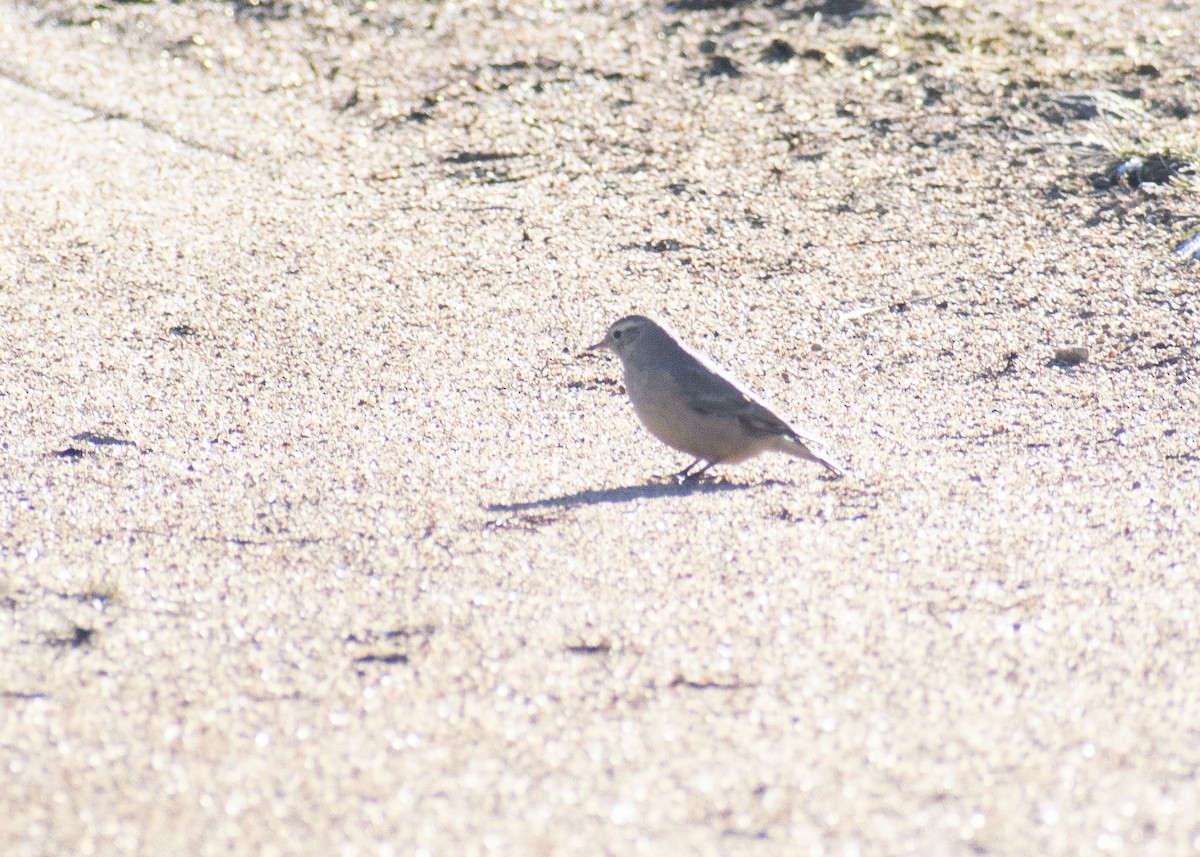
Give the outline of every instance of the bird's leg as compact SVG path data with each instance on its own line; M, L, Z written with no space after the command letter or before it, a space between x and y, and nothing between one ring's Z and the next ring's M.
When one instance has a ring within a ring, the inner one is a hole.
M708 461L701 469L684 477L688 481L698 481L702 475L712 467L719 463L718 461ZM693 465L689 465L689 469L701 460L699 458L697 462L693 462Z
M685 467L684 469L674 474L673 473L673 478L680 482L687 481L690 477L690 471L703 460L698 458Z

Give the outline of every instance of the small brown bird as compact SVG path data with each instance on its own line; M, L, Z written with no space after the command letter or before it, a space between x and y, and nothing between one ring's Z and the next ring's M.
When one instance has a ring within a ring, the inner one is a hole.
M588 350L611 350L623 363L626 387L638 418L655 437L672 447L697 458L676 476L682 479L696 478L718 463L737 463L765 451L776 451L813 461L842 477L846 469L811 450L810 444L819 445L817 440L798 431L777 416L752 393L742 387L715 364L681 344L667 330L645 316L631 315L612 323L604 339ZM693 473L693 468L703 462L704 466Z

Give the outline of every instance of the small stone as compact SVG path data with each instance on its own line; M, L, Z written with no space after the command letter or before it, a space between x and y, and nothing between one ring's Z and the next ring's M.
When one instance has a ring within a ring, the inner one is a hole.
M793 59L796 55L796 50L787 42L779 39L775 39L767 46L758 62L765 64L781 64L786 63Z
M714 55L703 76L734 78L742 76L742 73L731 59L723 55Z
M1070 345L1056 347L1054 354L1054 363L1065 366L1076 366L1089 360L1089 350L1086 346Z

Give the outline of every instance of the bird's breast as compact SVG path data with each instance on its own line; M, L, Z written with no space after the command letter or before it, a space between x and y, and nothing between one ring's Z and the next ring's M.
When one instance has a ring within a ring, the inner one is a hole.
M690 406L677 378L668 370L643 369L626 372L626 388L638 418L649 431L661 441L674 448L706 460L717 460L727 457L737 445L737 439L725 435L734 427L732 422L715 415L703 415Z

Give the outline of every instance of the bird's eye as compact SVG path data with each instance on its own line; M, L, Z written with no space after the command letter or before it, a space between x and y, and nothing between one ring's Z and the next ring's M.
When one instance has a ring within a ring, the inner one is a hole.
M613 338L614 340L618 340L620 339L622 335L622 331L613 331Z

